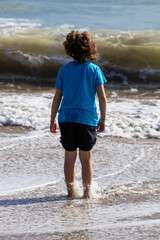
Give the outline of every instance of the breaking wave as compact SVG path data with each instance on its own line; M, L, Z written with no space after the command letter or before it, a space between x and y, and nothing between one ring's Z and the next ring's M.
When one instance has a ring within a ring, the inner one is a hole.
M24 82L45 83L43 84L54 83L58 69L64 64L71 60L66 57L62 44L66 35L69 30L60 30L36 28L27 28L25 29L21 28L14 30L14 28L7 28L3 27L0 31L0 81ZM160 76L160 68L159 64L160 60L160 31L137 31L133 32L129 31L124 32L118 31L102 31L99 30L95 31L91 31L99 51L99 60L95 63L100 66L111 84L119 83L124 85L136 83L151 84L160 84L159 78Z

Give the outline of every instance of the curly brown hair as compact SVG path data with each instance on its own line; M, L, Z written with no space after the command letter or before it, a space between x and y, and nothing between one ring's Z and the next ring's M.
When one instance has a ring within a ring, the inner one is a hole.
M96 46L93 40L91 34L90 36L89 32L85 32L81 33L78 31L77 31L74 30L67 34L66 39L63 44L67 55L70 56L76 61L81 64L87 61L93 61L97 60L98 56L98 54Z

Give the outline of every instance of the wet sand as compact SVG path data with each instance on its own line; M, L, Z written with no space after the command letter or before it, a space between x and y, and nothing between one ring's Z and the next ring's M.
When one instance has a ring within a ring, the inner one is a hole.
M33 129L25 127L19 126L0 126L0 136L2 132L4 134L7 136L9 134L19 134L26 133L32 130L33 130Z
M25 85L18 86L6 85L0 85L3 92L1 100L1 109L5 117L2 121L6 126L0 126L0 240L43 240L63 240L84 239L95 240L99 239L130 240L158 240L160 235L160 176L160 139L156 138L159 134L159 90L150 91L133 89L129 91L113 91L107 90L108 105L106 133L98 136L96 145L93 149L93 173L92 196L88 201L82 198L83 192L81 180L81 166L78 158L76 164L76 199L71 200L66 197L66 189L63 171L64 152L59 140L60 134L50 134L48 120L50 112L50 103L54 94L54 89L32 87ZM136 125L143 128L142 136L156 136L153 138L132 137L132 131L136 133ZM143 129L145 118L148 125L148 130ZM120 130L123 137L114 137ZM38 104L33 104L41 102L40 110ZM149 130L155 133L147 134ZM30 125L26 122L30 118ZM9 119L10 126L6 125ZM24 127L29 125L33 128ZM128 118L129 124L125 122ZM15 125L19 123L24 126ZM9 118L6 113L10 113Z
M18 137L12 133L12 136L7 145L4 138L1 144L1 171L0 214L0 240L4 239L17 240L36 240L89 239L95 240L100 239L132 239L136 240L143 239L152 240L159 239L160 227L160 207L159 203L160 197L160 180L159 176L160 168L159 158L160 154L160 140L156 139L131 139L99 136L96 145L93 150L93 177L92 198L88 200L82 199L81 178L81 174L79 161L76 162L76 199L71 200L66 197L66 190L63 175L63 150L59 142L59 135L52 135L47 131L42 133L29 134L23 133ZM7 135L12 132L6 128ZM17 129L17 134L21 129Z

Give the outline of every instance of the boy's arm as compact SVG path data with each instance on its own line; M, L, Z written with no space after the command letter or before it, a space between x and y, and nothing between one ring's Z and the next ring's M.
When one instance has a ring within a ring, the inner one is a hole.
M56 132L57 125L56 121L56 117L58 110L62 97L62 89L56 89L56 91L55 95L53 99L51 111L51 115L50 130L52 132Z
M101 132L105 130L105 126L106 114L107 103L106 96L103 84L97 87L97 92L99 100L99 103L101 116L98 122L97 129L98 132Z

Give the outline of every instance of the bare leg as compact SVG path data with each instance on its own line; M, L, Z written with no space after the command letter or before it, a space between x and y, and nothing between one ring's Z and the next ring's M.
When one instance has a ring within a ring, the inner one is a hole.
M79 157L81 162L82 168L82 179L84 190L84 197L86 198L90 198L90 189L92 181L92 152L90 151L85 151L79 150Z
M77 150L75 151L66 151L65 149L65 154L64 171L65 179L67 187L68 195L68 197L74 197L75 195L75 184L74 186L75 179L75 165L77 154Z

